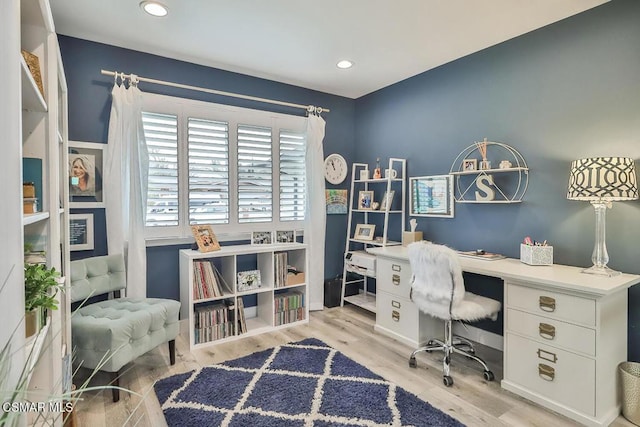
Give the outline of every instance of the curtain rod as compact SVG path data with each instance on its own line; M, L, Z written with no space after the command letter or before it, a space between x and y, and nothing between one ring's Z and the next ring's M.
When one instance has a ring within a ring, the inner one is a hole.
M132 79L139 81L173 87L190 90L203 92L249 100L303 109L309 113L319 114L323 112L329 112L330 110L326 108L309 105L308 106L263 98L239 94L228 92L193 86L170 82L143 77L132 74L126 74L102 69L100 74L105 75L119 77L122 79Z

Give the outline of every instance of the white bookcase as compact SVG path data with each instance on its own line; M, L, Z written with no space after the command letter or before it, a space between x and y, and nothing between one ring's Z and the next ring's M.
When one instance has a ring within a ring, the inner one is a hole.
M304 272L308 271L307 245L300 243L265 245L242 245L224 246L218 251L204 253L194 250L181 250L179 259L181 311L182 326L188 328L190 349L199 348L308 322L309 317L308 294L308 286L304 279ZM209 261L218 271L228 286L221 296L206 298L198 297L195 291L196 273L195 262ZM217 315L223 316L233 326L220 327L217 334L209 329L198 327L200 312L210 312L215 307L219 308ZM242 291L238 285L238 272L260 271L261 286ZM301 273L288 275L286 281L278 280L277 259L280 253L286 253L287 265ZM240 331L239 322L241 318L245 318L246 332ZM249 305L246 301L255 300L255 304Z
M405 226L406 186L406 159L390 158L387 167L382 167L382 178L373 178L373 173L368 164L360 163L353 163L352 170L347 232L341 294L341 306L346 302L353 304L375 313L376 309L376 298L375 293L368 291L369 280L375 278L375 267L366 272L349 262L350 257L356 254L362 257L373 257L365 253L368 247L384 247L402 244L399 240L394 241L389 238L389 223L391 216L399 216L397 235L400 240ZM360 192L369 192L373 194L373 202L379 203L378 208L360 206ZM368 236L371 240L362 238L356 234L359 225L372 225L376 225L373 235ZM351 284L358 284L359 292L354 295L346 296L346 287ZM389 203L383 203L386 194L391 194L393 191L393 200ZM389 175L385 177L385 169L391 171L395 170L396 176ZM355 275L356 279L348 280L348 273ZM365 174L368 179L361 179L361 173Z

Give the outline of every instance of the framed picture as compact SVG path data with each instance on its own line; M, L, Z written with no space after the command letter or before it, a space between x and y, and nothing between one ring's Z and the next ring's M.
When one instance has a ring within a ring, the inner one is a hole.
M253 231L252 234L251 241L251 245L257 245L272 244L273 242L273 233L270 231Z
M347 214L348 210L347 190L337 189L325 189L326 209L326 214Z
M388 205L389 209L390 209L392 204L395 193L395 190L390 190L387 194L386 190L385 192L382 199L380 207L380 210L386 210Z
M237 286L239 292L257 289L261 287L261 277L260 270L251 270L249 271L242 271L237 273Z
M372 208L374 193L373 191L359 191L358 202L358 209L361 210L371 210L374 208Z
M70 249L72 251L94 250L94 235L93 214L69 214L69 227Z
M375 224L357 224L354 235L354 239L372 241L374 238Z
M200 252L208 252L220 250L220 246L218 241L212 229L211 225L193 225L191 227L192 231Z
M462 168L463 166L463 171L476 171L477 169L477 159L463 159Z
M410 177L410 201L409 216L415 216L447 217L451 218L454 216L453 178L452 175L441 175L437 176Z
M68 146L69 189L70 207L75 208L104 208L103 189L104 149L107 144L73 141L69 141Z
M282 231L276 231L276 243L295 243L295 231L293 230L286 230Z

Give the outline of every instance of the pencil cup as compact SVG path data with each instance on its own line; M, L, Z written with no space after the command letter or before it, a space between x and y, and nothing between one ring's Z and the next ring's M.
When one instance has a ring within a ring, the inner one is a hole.
M526 264L538 266L541 265L553 265L553 246L540 246L521 244L520 247L520 261Z

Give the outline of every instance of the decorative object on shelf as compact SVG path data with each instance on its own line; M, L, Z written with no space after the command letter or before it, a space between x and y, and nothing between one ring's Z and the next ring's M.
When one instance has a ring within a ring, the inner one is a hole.
M452 164L449 173L454 176L454 193L455 201L461 203L520 203L528 187L529 170L525 161L521 154L511 146L498 142L487 141L485 137L483 142L475 142L460 152ZM498 168L492 169L491 162L486 158L490 157L501 159ZM478 157L482 158L479 170L474 167L478 162Z
M605 223L606 209L611 207L613 201L628 201L638 199L638 193L637 178L634 160L630 158L620 157L597 157L576 160L571 163L571 169L568 186L567 199L572 200L589 201L595 209L596 217L595 244L592 256L593 267L583 270L583 273L602 275L611 277L621 273L606 266L609 260L605 239Z
M382 177L381 172L380 162L380 158L377 158L376 161L376 165L374 169L373 175L373 179L379 179Z
M54 268L49 269L43 264L25 264L24 269L25 301L26 338L38 332L44 324L46 320L46 314L45 310L54 310L58 309L56 295L64 287L58 280L60 276L59 272Z
M238 291L240 292L258 289L261 287L261 275L260 270L252 270L248 271L242 271L237 273L237 281Z
M386 179L390 178L392 179L396 179L397 177L398 172L394 169L385 169L384 172L384 178Z
M358 209L361 210L372 210L372 205L373 201L374 193L373 191L365 190L361 191L359 191L358 202Z
M337 189L325 189L326 207L326 214L346 214L348 210L347 190Z
M389 192L385 191L380 205L380 209L382 210L391 209L392 204L395 193L395 190L390 190Z
M282 230L280 231L276 231L276 243L294 243L295 241L295 231L293 230Z
M198 248L199 252L208 252L220 250L220 246L218 241L212 229L211 225L206 224L204 225L195 225L191 226L192 233L196 241Z
M423 231L416 231L417 225L417 219L412 219L409 221L410 225L410 231L403 231L402 242L402 246L406 246L411 243L423 240Z
M434 176L410 177L410 204L409 215L416 216L446 217L450 218L454 217L453 179L451 175L438 175Z
M369 179L369 170L366 168L359 171L359 178L361 181L365 181Z
M339 184L343 182L347 177L348 169L347 163L344 157L337 153L333 153L328 156L325 160L324 165L325 170L324 171L326 180L332 184Z
M36 198L35 187L35 183L33 182L23 182L23 198L27 199L28 198Z
M24 197L23 200L23 214L30 214L37 213L38 211L38 200L35 198L30 198Z
M375 202L372 202L371 206L372 210L378 210L380 208L380 204L381 203L373 201Z
M477 169L477 159L465 159L464 158L462 168L463 166L463 171L476 171Z
M77 251L94 250L94 227L93 214L69 214L69 233L70 251Z
M69 141L69 152L68 156L69 166L69 185L70 207L81 208L99 208L104 207L103 194L104 149L106 144L73 141Z
M372 241L374 238L375 224L357 224L354 235L354 239L361 240Z
M273 232L269 231L252 231L251 244L254 245L265 245L273 243Z
M21 52L27 66L43 98L45 97L45 95L38 56L27 51L22 48Z

